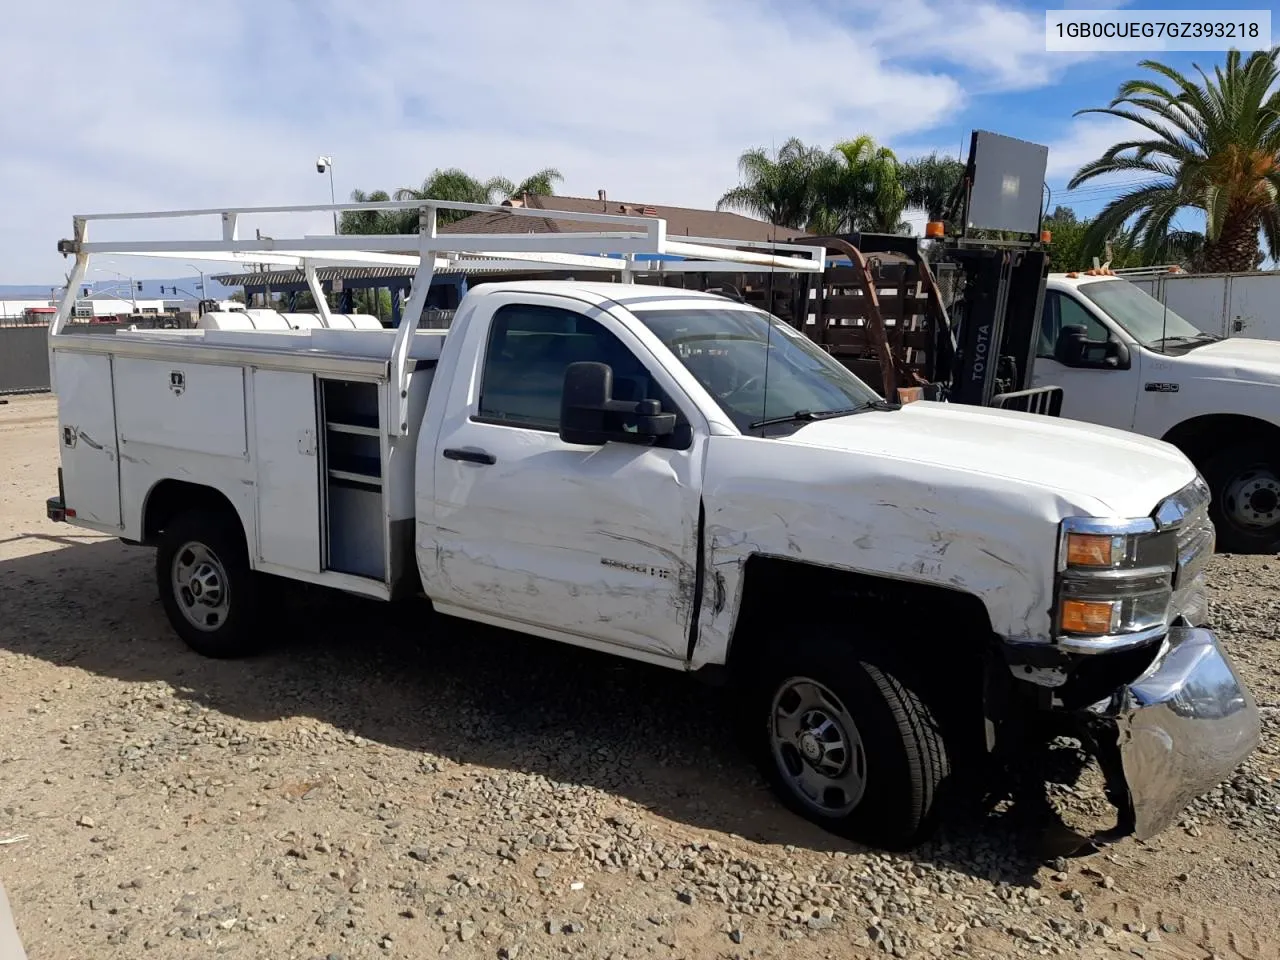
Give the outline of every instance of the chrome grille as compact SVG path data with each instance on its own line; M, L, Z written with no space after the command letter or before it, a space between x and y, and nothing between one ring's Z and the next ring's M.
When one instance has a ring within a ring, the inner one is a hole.
M1207 605L1207 599L1204 572L1215 546L1215 531L1208 514L1209 489L1199 475L1196 480L1162 503L1154 515L1161 529L1175 531L1177 556L1173 579L1172 616L1184 616L1193 626L1203 621Z

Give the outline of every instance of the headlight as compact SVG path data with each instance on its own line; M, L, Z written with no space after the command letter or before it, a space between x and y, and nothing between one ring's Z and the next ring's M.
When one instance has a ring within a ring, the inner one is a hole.
M1054 618L1056 641L1061 648L1078 653L1095 653L1138 646L1163 635L1175 618L1195 626L1203 622L1207 606L1204 570L1215 546L1214 528L1208 518L1209 488L1201 476L1159 504L1150 517L1128 520L1069 518L1061 522Z
M1173 596L1173 575L1177 561L1177 543L1174 531L1162 529L1153 518L1117 521L1070 517L1062 523L1059 549L1056 624L1059 645L1075 652L1097 652L1138 645L1158 636L1168 627Z

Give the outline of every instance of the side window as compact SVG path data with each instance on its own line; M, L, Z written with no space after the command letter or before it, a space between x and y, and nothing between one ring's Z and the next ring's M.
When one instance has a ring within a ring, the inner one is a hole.
M499 308L492 320L481 380L478 416L482 419L552 431L558 431L564 374L569 364L583 361L608 363L614 371L613 398L620 400L659 399L665 412L679 412L634 354L613 334L596 321L573 311L538 305L514 304Z
M1054 358L1058 335L1065 326L1081 326L1085 328L1087 340L1095 342L1106 342L1111 338L1107 328L1090 313L1074 298L1055 291L1046 291L1042 316L1040 341L1037 353L1037 357Z
M1058 319L1058 309L1059 295L1052 291L1046 291L1043 302L1040 337L1036 357L1053 359L1060 325Z
M1087 339L1091 341L1104 342L1108 340L1110 335L1106 327L1091 314L1074 298L1059 294L1060 329L1066 326L1085 326Z

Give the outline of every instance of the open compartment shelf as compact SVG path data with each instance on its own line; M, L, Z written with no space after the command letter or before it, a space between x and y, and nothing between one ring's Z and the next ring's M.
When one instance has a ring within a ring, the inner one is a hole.
M386 576L382 438L379 420L379 391L376 383L320 379L324 428L323 442L326 473L327 540L326 545L327 569L382 580Z

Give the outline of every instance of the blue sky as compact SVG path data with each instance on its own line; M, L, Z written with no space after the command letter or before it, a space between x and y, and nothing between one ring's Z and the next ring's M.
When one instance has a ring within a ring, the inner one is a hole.
M418 0L207 0L177 8L162 0L62 1L6 9L6 61L0 111L0 283L58 283L69 266L54 250L74 213L205 206L324 202L329 182L314 171L317 154L333 154L338 193L414 184L436 166L460 166L479 176L520 177L548 164L564 171L563 193L590 196L603 187L613 199L708 206L737 181L735 159L745 147L775 145L794 135L821 145L867 132L905 157L936 149L955 154L976 126L1050 145L1049 183L1056 200L1093 213L1116 187L1066 193L1069 174L1121 136L1118 125L1072 112L1105 104L1146 55L1184 67L1221 62L1222 53L1074 55L1044 51L1044 5L1010 0L657 0L622 5L589 0ZM190 276L186 266L122 261L90 275ZM328 218L322 215L291 226L300 232L329 232ZM1129 9L1195 9L1196 3L1123 3ZM187 236L213 236L212 223L186 225ZM266 218L259 224L267 234L281 225Z

